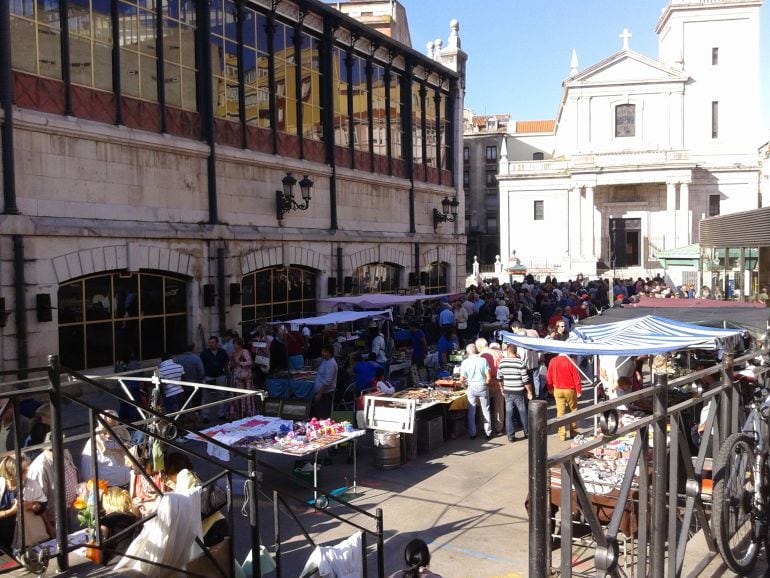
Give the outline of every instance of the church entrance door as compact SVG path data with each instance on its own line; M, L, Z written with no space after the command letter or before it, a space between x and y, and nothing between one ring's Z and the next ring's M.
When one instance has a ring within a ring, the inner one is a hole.
M609 219L610 241L610 251L611 267L616 268L639 266L641 262L640 254L641 238L641 219Z

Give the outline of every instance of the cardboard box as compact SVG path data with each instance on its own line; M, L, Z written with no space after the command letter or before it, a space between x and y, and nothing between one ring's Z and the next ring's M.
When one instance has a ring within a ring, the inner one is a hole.
M431 451L443 444L443 428L442 417L438 416L427 420L420 420L418 423L418 452L424 452Z

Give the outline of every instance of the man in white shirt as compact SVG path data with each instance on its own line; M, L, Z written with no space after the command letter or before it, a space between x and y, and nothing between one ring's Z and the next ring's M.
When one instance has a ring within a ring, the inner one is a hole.
M389 373L389 369L390 361L387 354L385 337L379 329L373 329L377 332L374 336L371 343L371 352L374 357L374 361L384 367L386 377Z
M499 323L503 323L506 327L510 318L510 311L508 307L503 299L499 299L495 312L496 321Z

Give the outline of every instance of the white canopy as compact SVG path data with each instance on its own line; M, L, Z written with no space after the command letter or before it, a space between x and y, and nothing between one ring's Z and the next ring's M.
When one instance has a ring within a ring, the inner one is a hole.
M634 355L655 354L689 348L700 348L713 349L717 347L717 341L741 334L741 329L720 329L682 322L662 317L650 315L606 324L575 327L566 341L524 337L508 332L500 332L503 341L531 350L580 355Z
M455 295L457 293L447 293L431 295L425 294L398 295L392 294L383 294L369 294L352 296L338 297L320 299L319 303L326 305L343 306L353 306L363 308L375 308L392 307L402 305L409 305L419 300L430 299L438 299Z
M290 320L272 322L272 324L320 325L337 324L342 323L351 322L366 318L388 319L392 320L392 309L371 311L346 311L334 312L315 317L302 318Z

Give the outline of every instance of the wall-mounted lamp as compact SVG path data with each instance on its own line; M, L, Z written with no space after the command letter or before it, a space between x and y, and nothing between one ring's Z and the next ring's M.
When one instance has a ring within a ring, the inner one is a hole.
M442 201L442 212L435 208L433 210L433 218L434 232L437 232L438 225L443 222L455 222L457 218L459 203L456 198L450 199L446 196Z
M282 179L283 191L276 190L276 201L277 219L281 221L285 213L295 210L308 210L313 182L306 174L299 183L301 193L302 203L297 203L294 198L294 187L297 183L297 179L293 177L291 173L287 173L285 177Z

